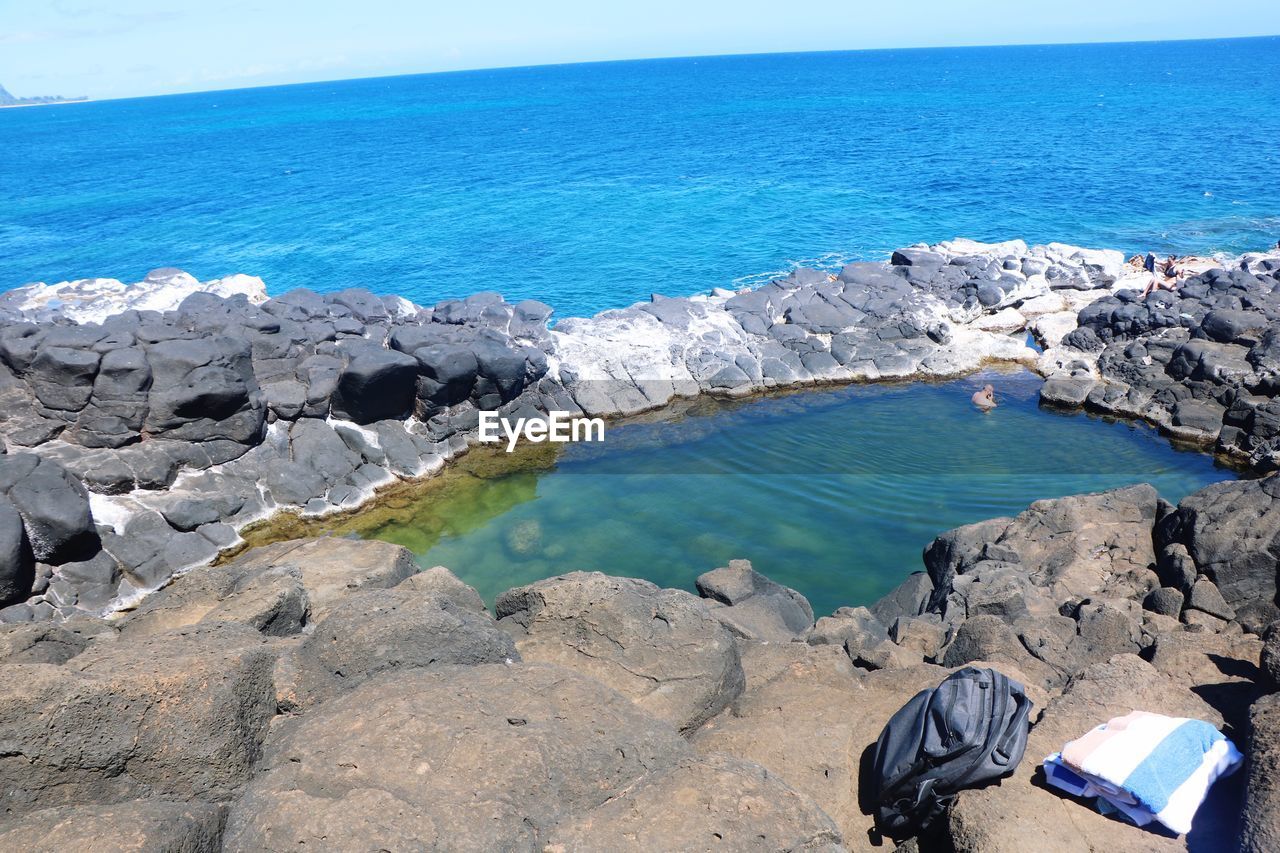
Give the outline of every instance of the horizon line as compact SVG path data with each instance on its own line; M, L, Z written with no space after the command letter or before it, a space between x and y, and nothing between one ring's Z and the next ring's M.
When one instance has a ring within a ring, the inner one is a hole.
M400 78L475 73L489 71L511 71L578 66L683 60L747 58L773 56L920 51L965 50L999 48L1075 47L1112 45L1169 44L1277 39L1280 33L1255 35L1190 38L1157 38L1114 40L1051 42L1023 42L940 45L918 45L810 50L791 50L697 54L680 54L507 65L490 65L467 68L415 71L391 74L375 73L333 78L280 83L266 83L218 88L101 98L89 96L56 96L46 95L25 97L62 97L67 100L45 104L24 104L19 106L68 105L74 103L100 103L207 94L230 93L263 89L298 87L361 81L391 80Z

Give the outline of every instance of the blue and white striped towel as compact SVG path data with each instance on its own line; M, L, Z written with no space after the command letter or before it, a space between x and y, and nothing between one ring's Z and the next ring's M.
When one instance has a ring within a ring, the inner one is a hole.
M1116 810L1141 827L1154 819L1181 835L1189 831L1195 814L1216 779L1235 771L1243 759L1237 748L1211 724L1201 721L1136 711L1099 726L1043 761L1048 784L1077 796L1098 796L1103 811Z

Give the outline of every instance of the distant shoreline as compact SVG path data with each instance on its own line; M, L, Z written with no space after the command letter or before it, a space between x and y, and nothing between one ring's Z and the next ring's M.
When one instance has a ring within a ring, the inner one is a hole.
M87 98L79 98L37 102L9 104L0 104L0 109L20 108L29 107L55 106L84 103L90 102L91 99Z

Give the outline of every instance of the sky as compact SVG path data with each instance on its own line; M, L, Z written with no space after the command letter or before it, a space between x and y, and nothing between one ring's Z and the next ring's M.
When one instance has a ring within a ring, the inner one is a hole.
M637 58L820 50L1205 38L1280 34L1280 3L1275 0L1083 0L1039 2L1024 0L900 0L896 3L838 0L482 0L458 3L435 0L21 0L0 0L0 83L17 96L54 95L112 98L450 70Z

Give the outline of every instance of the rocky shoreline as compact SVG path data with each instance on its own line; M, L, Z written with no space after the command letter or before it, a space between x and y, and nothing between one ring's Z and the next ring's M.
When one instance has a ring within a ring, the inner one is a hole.
M888 264L851 264L837 275L805 269L753 291L654 301L548 327L550 307L482 294L425 308L359 291L267 295L251 278L222 279L219 293L173 271L157 271L118 314L110 281L30 288L0 296L0 601L0 803L0 849L165 849L179 851L322 849L748 849L828 851L892 847L874 835L862 777L879 728L911 696L968 662L992 665L1026 684L1036 705L1026 762L1000 785L963 793L938 831L899 848L930 851L1272 849L1279 847L1280 489L1274 476L1215 484L1171 506L1145 485L1037 502L1022 513L945 532L925 549L923 567L877 604L816 616L803 596L736 562L699 577L696 594L596 572L576 572L506 591L493 611L444 567L422 571L403 547L328 537L279 542L210 566L247 525L285 510L316 516L361 504L380 484L433 473L472 446L481 408L524 417L553 409L620 418L703 393L736 396L822 383L959 375L996 362L1025 364L1045 375L1044 401L1141 419L1266 472L1277 467L1275 327L1280 258L1251 254L1189 279L1176 294L1134 299L1144 281L1115 252L956 241L898 251ZM1115 821L1042 786L1038 760L1102 721L1137 708L1218 724L1248 755L1248 773L1221 783L1190 835L1177 839Z
M0 450L0 521L8 541L0 584L0 621L58 618L127 608L171 579L239 545L239 529L283 511L318 516L363 505L387 482L432 475L475 443L479 410L529 418L553 410L617 419L702 393L734 396L827 383L958 376L994 363L1021 363L1047 376L1044 400L1154 421L1173 436L1209 444L1264 471L1270 466L1275 429L1269 403L1277 365L1260 331L1280 304L1273 296L1280 258L1251 254L1187 282L1179 293L1136 303L1132 295L1146 280L1113 251L959 241L899 250L888 263L851 263L837 274L803 269L754 290L653 301L547 327L553 309L532 300L510 305L491 292L425 307L355 289L325 295L299 290L268 300L260 281L242 275L203 284L176 270L158 270L136 286L101 279L21 288L0 297ZM1030 332L1044 352L1026 345Z
M735 561L698 578L696 594L596 572L576 572L506 591L491 615L477 594L442 567L423 571L406 549L380 542L325 538L288 541L250 551L227 564L187 573L116 619L88 617L0 626L0 804L0 849L333 850L873 850L894 846L874 834L863 778L879 728L910 697L966 663L993 666L1024 683L1035 705L1027 759L1000 785L963 792L940 827L897 848L928 851L1055 850L1273 850L1280 835L1280 718L1274 711L1280 669L1280 621L1274 624L1280 493L1268 479L1217 484L1171 507L1149 485L1037 502L1014 518L994 519L943 533L925 551L924 566L878 603L817 618L803 596ZM1203 719L1221 727L1248 754L1248 771L1219 783L1189 836L1177 838L1117 821L1042 786L1038 760L1104 720L1136 708Z

